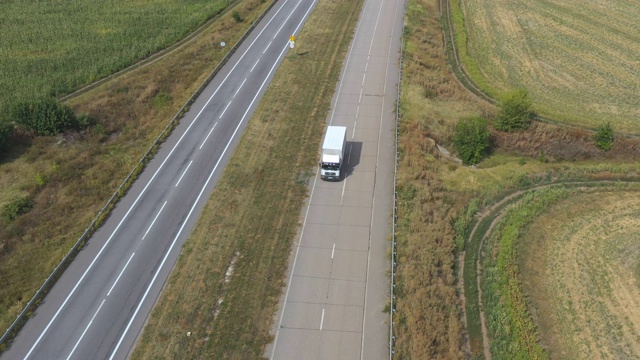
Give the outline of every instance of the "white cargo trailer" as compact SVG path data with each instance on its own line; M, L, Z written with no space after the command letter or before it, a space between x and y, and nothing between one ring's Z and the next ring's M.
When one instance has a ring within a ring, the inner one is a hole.
M341 178L341 169L343 162L346 143L346 127L342 126L328 126L322 146L322 156L319 164L320 168L321 180L332 180L339 181Z

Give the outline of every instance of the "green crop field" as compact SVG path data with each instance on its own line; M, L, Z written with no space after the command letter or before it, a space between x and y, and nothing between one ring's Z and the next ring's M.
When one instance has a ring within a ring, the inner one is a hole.
M494 97L513 88L526 88L533 98L535 110L542 116L570 124L593 128L605 122L611 122L615 130L640 133L639 91L640 87L640 13L637 1L614 1L608 2L568 0L543 1L539 0L481 0L461 2L467 39L466 48L465 65L476 83ZM464 30L457 28L457 33Z
M173 0L121 0L107 1L75 0L71 1L55 0L38 1L28 0L5 0L0 2L0 109L14 102L23 100L33 96L61 95L113 73L183 38L190 32L224 9L228 4L229 0L193 0L188 2Z

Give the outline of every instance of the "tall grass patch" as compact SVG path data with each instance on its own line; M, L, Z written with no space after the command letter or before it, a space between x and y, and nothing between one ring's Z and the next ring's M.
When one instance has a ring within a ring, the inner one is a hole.
M436 144L453 150L452 132L459 119L485 113L488 109L457 83L450 73L445 58L438 0L414 0L409 2L406 17L406 28L402 82L402 95L400 100L398 186L397 234L396 311L394 316L395 358L435 358L458 359L464 357L464 328L456 284L456 236L453 225L472 194L466 191L449 191L445 184L446 175L458 173L463 166L445 159L437 149Z

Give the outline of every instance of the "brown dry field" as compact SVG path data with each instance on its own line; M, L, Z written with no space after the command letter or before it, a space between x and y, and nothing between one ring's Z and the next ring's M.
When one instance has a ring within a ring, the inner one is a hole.
M602 2L598 1L558 0L481 0L461 2L464 14L466 31L468 35L467 51L480 70L473 77L481 77L480 83L488 84L488 91L494 96L517 87L526 88L532 96L535 110L544 116L570 124L593 128L609 120L617 131L640 133L640 110L638 106L640 82L640 3L636 0Z
M533 223L523 239L520 257L523 285L531 303L530 308L539 330L541 344L547 349L552 359L583 359L587 353L590 359L628 359L640 357L640 239L637 234L640 223L640 200L637 191L591 191L572 197L553 206Z

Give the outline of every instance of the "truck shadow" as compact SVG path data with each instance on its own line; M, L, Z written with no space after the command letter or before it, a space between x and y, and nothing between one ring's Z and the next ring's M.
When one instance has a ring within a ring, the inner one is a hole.
M346 178L351 175L359 163L361 155L363 142L347 142L345 152L345 161L343 170Z

